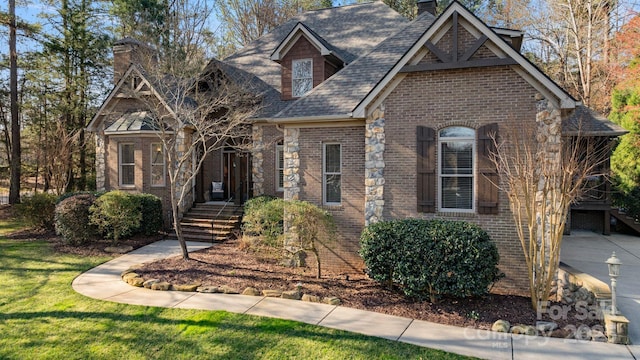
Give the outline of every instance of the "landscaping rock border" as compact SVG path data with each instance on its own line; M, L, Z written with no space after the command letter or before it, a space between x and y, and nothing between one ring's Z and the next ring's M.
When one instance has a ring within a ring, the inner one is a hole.
M122 280L128 284L137 287L142 287L153 290L162 291L178 291L189 292L212 293L237 294L256 296L272 297L333 305L341 305L341 300L337 297L321 297L309 294L305 294L301 292L301 284L294 290L266 289L262 290L252 287L248 287L241 291L225 285L215 286L203 286L200 284L173 284L166 282L162 282L157 279L145 279L140 275L136 273L136 267L132 267L122 272L121 275Z

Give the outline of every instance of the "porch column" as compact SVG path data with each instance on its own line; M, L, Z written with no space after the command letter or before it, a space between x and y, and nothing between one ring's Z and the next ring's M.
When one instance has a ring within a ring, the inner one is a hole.
M537 103L537 112L536 117L537 127L536 140L538 149L537 151L539 164L538 171L543 171L547 174L539 173L538 191L536 195L536 221L543 226L544 232L538 231L537 238L538 244L544 243L550 247L549 241L543 241L550 238L551 224L559 224L565 215L563 207L559 201L562 197L562 151L562 124L561 111L553 106L547 99L541 98ZM545 254L550 255L550 249L545 249ZM541 224L544 220L545 224Z
M263 137L263 127L259 125L254 125L252 129L252 142L253 140L252 149L252 169L253 191L253 196L258 196L264 194L264 170L263 166L264 156L264 149L265 147Z
M284 175L284 200L298 200L300 191L299 184L300 180L299 171L300 164L299 153L299 136L300 132L299 128L284 128L284 170L283 168Z
M101 131L95 133L96 155L95 161L96 171L96 191L105 191L105 174L106 170L105 157L106 152L105 145L105 138L104 133Z
M365 222L365 226L379 221L383 219L384 199L384 186L385 182L384 175L385 162L384 161L385 139L385 131L384 105L382 105L374 111L371 117L366 120L365 141L365 207L364 212Z
M300 181L299 169L300 165L299 149L299 136L300 132L299 128L284 128L284 142L283 146L284 150L284 200L299 200L299 195L300 189L299 185ZM284 214L284 248L285 252L284 257L284 265L289 266L305 266L305 253L299 246L298 236L296 228L291 226L291 215L288 211L285 205Z

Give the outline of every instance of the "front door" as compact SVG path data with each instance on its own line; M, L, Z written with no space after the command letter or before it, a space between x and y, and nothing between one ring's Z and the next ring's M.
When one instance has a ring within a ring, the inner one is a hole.
M242 204L250 197L251 169L251 161L250 154L246 152L241 152L230 149L225 149L223 156L223 180L225 184L224 190L226 199L233 198L235 204Z

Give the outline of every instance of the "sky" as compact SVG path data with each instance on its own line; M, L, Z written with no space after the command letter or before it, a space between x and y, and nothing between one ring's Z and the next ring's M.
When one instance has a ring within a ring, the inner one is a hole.
M19 18L29 23L40 23L45 33L50 25L47 24L45 19L41 18L38 14L45 13L54 13L53 8L42 1L38 0L17 0L16 12ZM32 40L27 39L19 36L18 51L23 52L36 49L38 44ZM640 12L640 0L621 0L626 5L623 12L627 12L636 13ZM7 44L8 38L8 31L4 27L0 33L0 44ZM212 19L210 28L214 31L218 29L220 23L218 18ZM0 12L8 12L8 1L2 1L0 4ZM6 55L8 51L8 46L0 46L0 56ZM346 1L334 0L334 4L347 3L352 0ZM216 0L207 0L212 3ZM109 21L107 18L105 21Z

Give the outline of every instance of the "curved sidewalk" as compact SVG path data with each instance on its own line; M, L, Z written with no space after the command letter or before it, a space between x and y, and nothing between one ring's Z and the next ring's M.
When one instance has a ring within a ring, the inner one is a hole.
M157 291L130 286L121 280L121 272L135 265L179 254L180 250L177 241L164 240L141 248L107 262L78 276L72 284L74 290L89 297L102 300L139 305L186 309L223 310L238 313L287 319L315 325L389 339L459 354L489 359L535 359L551 357L566 359L640 359L640 346L625 346L582 341L507 334L444 325L338 306L265 297L169 291ZM210 247L207 243L188 242L188 247L192 251Z

